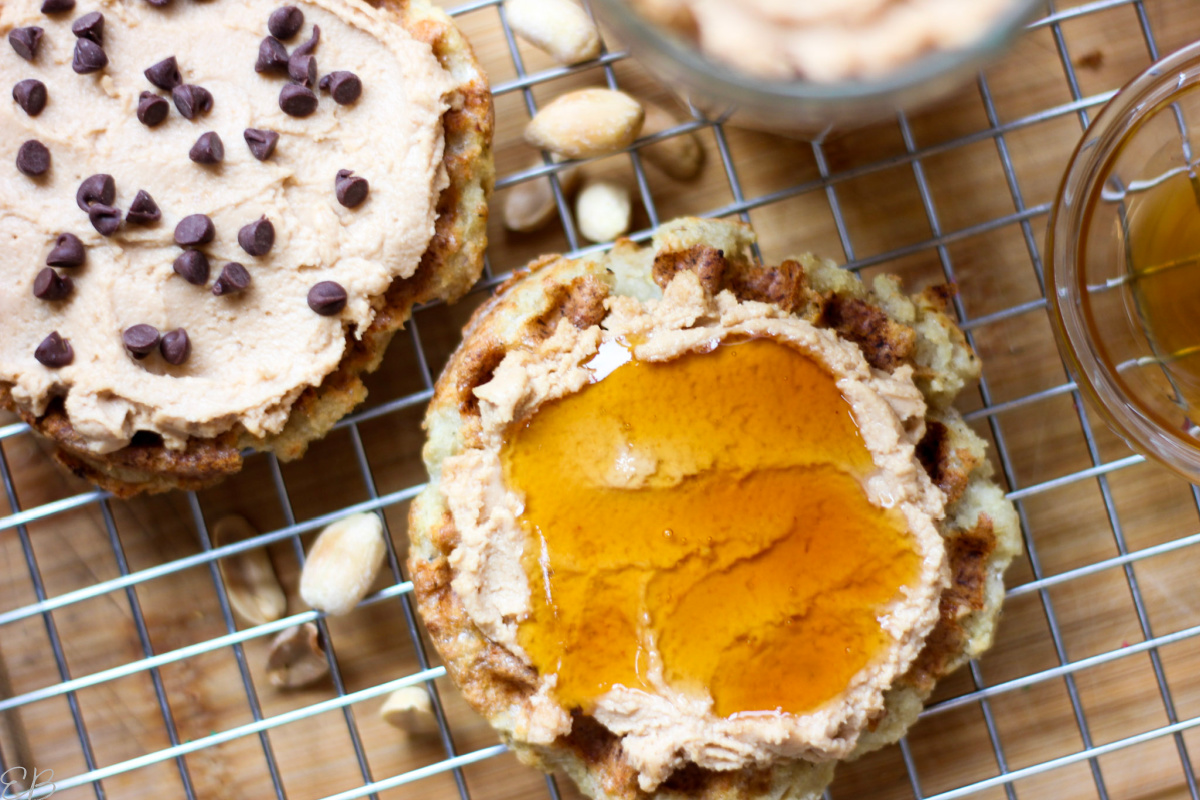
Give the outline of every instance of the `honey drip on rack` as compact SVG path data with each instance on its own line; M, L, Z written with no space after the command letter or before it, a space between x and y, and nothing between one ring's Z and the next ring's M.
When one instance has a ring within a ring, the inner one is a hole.
M763 338L656 363L631 361L574 395L547 404L514 430L502 453L507 485L524 495L525 566L532 590L532 614L519 625L519 640L541 674L556 674L559 703L585 709L613 685L648 689L653 659L661 657L662 673L671 688L713 699L716 715L748 711L808 712L837 697L889 642L878 615L918 573L919 561L901 514L871 505L860 483L875 469L846 401L823 366L793 348Z
M1181 172L1146 191L1128 196L1128 256L1133 267L1134 291L1142 321L1159 356L1165 359L1183 405L1191 410L1200 407L1200 300L1200 205L1196 182L1186 172Z

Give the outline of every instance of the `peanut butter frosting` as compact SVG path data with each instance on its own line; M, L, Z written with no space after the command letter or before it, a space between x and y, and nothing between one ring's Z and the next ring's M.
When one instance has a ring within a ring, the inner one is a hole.
M878 78L929 52L966 48L982 38L1005 12L1014 8L1014 0L755 0L629 0L651 17L695 35L702 50L713 58L755 75L778 79L802 78L823 82Z
M15 0L0 7L0 73L14 100L0 108L0 122L9 133L0 144L0 282L0 380L25 412L40 415L54 397L62 397L74 428L97 454L120 449L139 431L158 433L170 448L181 448L190 436L211 437L239 426L254 437L280 432L298 395L336 369L347 345L347 331L365 331L391 282L413 276L434 232L437 197L446 184L441 121L453 83L429 49L381 11L356 0L309 0L281 18L278 0L175 2L136 0ZM270 51L294 58L256 72L265 38L278 32ZM103 180L79 189L93 175L111 175L115 196L103 198ZM161 62L173 56L180 72L175 80ZM197 260L211 264L207 277Z

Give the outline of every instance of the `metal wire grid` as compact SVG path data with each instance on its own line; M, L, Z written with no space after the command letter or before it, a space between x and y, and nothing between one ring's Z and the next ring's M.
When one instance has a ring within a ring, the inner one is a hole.
M0 534L17 536L37 602L0 613L0 628L22 620L41 618L50 641L59 683L0 700L0 717L35 702L65 696L87 771L54 779L55 791L84 786L99 799L107 796L103 779L161 762L174 762L186 797L198 797L184 756L244 737L258 737L276 798L287 797L267 731L329 711L342 711L363 785L330 797L342 800L367 796L449 771L463 800L471 798L461 768L505 753L502 744L458 753L434 683L446 670L430 665L411 602L412 584L404 579L389 534L388 559L393 585L364 600L364 604L398 602L421 670L360 691L348 692L322 614L310 611L238 631L217 565L219 558L289 540L301 564L304 556L300 537L347 513L385 509L412 499L421 485L380 495L363 443L360 424L428 402L434 382L415 316L408 329L424 388L347 417L336 427L349 433L367 500L321 517L297 521L278 461L271 455L251 456L268 460L275 492L287 525L250 540L214 548L196 494L187 495L192 521L202 540L201 553L136 571L129 570L107 492L88 491L30 508L22 508L8 459L0 447L0 475L12 513L0 518ZM993 390L985 378L979 386L982 407L966 416L989 425L1002 471L1019 513L1033 579L1009 590L1008 598L1037 595L1051 634L1057 666L987 686L977 663L968 668L974 689L926 708L927 717L977 703L981 711L999 774L931 796L946 800L998 788L1014 799L1016 781L1073 764L1087 762L1098 798L1109 797L1100 757L1162 737L1173 737L1190 798L1200 800L1184 732L1200 726L1200 717L1179 719L1158 649L1200 635L1200 624L1161 636L1154 633L1133 566L1138 562L1200 544L1200 533L1130 551L1107 476L1143 461L1135 455L1104 462L1074 381L1003 402L992 402ZM1006 136L1047 120L1074 115L1085 128L1091 111L1108 100L1112 92L1083 96L1062 31L1064 22L1120 6L1133 6L1151 60L1161 55L1142 0L1100 0L1060 11L1048 0L1045 15L1030 27L1050 29L1071 94L1071 101L1001 124L986 77L981 75L977 85L987 113L988 129L933 146L918 148L907 116L898 116L905 154L840 172L831 172L823 144L811 144L819 179L747 199L720 120L709 120L693 108L693 120L640 140L627 151L650 226L631 237L646 240L660 220L637 149L683 132L705 129L712 131L733 202L709 211L710 216L737 216L748 222L752 210L811 191L824 192L850 269L860 270L917 253L934 251L946 281L957 281L949 246L958 241L1017 223L1044 297L971 319L958 297L954 307L970 342L983 327L1045 308L1043 266L1031 222L1048 212L1048 204L1026 205ZM242 644L306 622L316 623L324 634L336 697L275 716L264 717ZM839 183L905 164L911 168L932 234L928 240L859 259L837 196ZM1118 555L1046 577L1043 572L1024 501L1080 481L1097 481ZM351 707L411 685L426 685L432 699L445 759L427 766L389 777L373 776ZM145 671L150 677L170 746L127 761L99 767L75 692ZM227 647L234 653L254 722L181 742L159 671L164 666ZM1123 570L1144 640L1124 648L1070 661L1049 589L1110 569ZM1149 654L1168 725L1095 746L1075 679L1077 673L1141 653ZM1019 486L998 415L1064 395L1072 395L1092 466L1031 485ZM1064 681L1083 747L1075 753L1010 770L992 711L992 698L1058 678ZM941 153L987 140L996 146L1015 212L957 230L942 229L923 162ZM48 597L27 525L92 504L99 507L120 577ZM135 587L197 566L209 569L227 634L168 652L154 652ZM132 612L143 658L92 674L71 676L53 612L99 597L123 592ZM456 17L496 8L517 77L493 87L497 96L520 91L529 114L536 112L533 87L596 66L598 62L527 73L500 0L481 0L451 10ZM543 166L500 177L498 188L549 175L567 242L574 253L593 252L602 245L581 247L570 208L555 176L571 164L555 164L546 156ZM914 799L927 798L909 743L901 741L900 750ZM609 87L618 88L613 65L626 55L606 50L598 59ZM31 434L25 424L0 425L0 443ZM2 752L0 775L14 765L30 763L28 753ZM488 291L505 277L489 264L476 292ZM547 777L547 793L558 800L556 780ZM1193 502L1200 511L1200 490L1192 486ZM23 796L49 796L46 788Z

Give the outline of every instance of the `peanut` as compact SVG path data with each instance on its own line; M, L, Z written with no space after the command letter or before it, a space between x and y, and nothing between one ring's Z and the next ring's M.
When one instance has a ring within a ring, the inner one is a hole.
M509 230L520 232L533 232L547 224L556 214L557 208L554 195L549 177L540 177L519 184L511 188L506 194L503 208L503 220L505 227ZM563 195L573 192L578 184L580 175L578 167L569 167L556 173ZM534 167L542 166L542 159L538 159L529 166Z
M671 177L680 181L688 181L698 176L703 166L705 153L699 138L694 131L688 131L640 148L638 151L642 157ZM648 102L645 106L645 121L641 135L646 136L656 134L674 127L679 124L675 116L662 107Z
M627 147L636 139L644 121L644 111L637 101L625 93L608 89L590 88L571 92L557 98L539 111L525 128L525 141L536 147L546 149L570 159L589 158L609 154Z
M314 623L310 622L286 629L278 634L271 644L266 670L269 683L278 688L301 688L312 684L324 677L329 671L329 664L320 640L319 631Z
M504 7L510 27L519 36L550 55L561 64L572 65L594 58L600 53L601 43L597 29L583 9L570 0L507 0Z
M280 619L286 613L287 600L266 550L261 548L240 553L221 559L218 564L230 604L235 613L251 625L260 625ZM219 520L213 527L213 540L216 547L252 538L258 533L245 518L238 515L229 515Z
M382 566L386 553L382 532L382 524L377 514L362 513L349 516L330 524L321 532L309 553L301 574L300 585L301 598L311 607L333 615L348 614L366 595Z
M629 191L623 185L608 181L598 180L587 183L581 191L576 200L576 221L580 232L589 239L595 242L605 242L613 240L629 230L631 215L631 200Z
M390 725L411 734L420 735L436 733L438 728L428 693L423 687L411 686L396 690L383 702L379 712L381 719Z

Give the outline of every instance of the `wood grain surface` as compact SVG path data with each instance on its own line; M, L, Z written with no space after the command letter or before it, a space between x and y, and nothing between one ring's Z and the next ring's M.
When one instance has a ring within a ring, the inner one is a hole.
M716 130L699 130L708 161L699 179L683 185L648 167L647 184L659 218L712 212L744 199L768 261L806 250L901 275L912 290L953 277L984 368L986 400L1004 408L986 413L985 395L972 389L961 400L1000 468L999 439L1039 568L1026 556L1007 574L1011 591L995 646L973 671L963 670L939 686L934 700L948 701L982 687L1000 687L993 696L931 711L912 731L905 751L895 746L839 770L832 798L909 798L947 791L1017 770L1200 717L1200 640L1188 634L1200 621L1200 549L1190 545L1089 572L1088 567L1200 533L1196 493L1186 482L1144 462L1048 487L1042 484L1132 455L1069 390L1044 307L1040 274L1046 212L1091 105L1071 103L1112 91L1152 62L1138 15L1143 13L1162 54L1200 37L1200 6L1193 0L1088 3L1094 10L1030 32L979 83L908 119L915 159L896 120L832 136L822 147L828 181L810 144L759 132L725 129L730 170L723 161ZM205 492L88 503L0 533L0 614L61 595L201 553L206 548L194 511L210 526L228 512L244 514L264 533L422 483L420 405L415 403L332 433L300 461L280 466L264 456L250 457L243 474ZM263 674L269 637L250 640L25 705L0 720L4 764L50 769L61 779L311 705L419 672L422 659L409 636L403 594L379 600L325 624L339 674L311 689L283 692L270 687ZM291 800L317 798L441 762L448 754L438 737L408 737L380 721L376 698L105 779L102 790L114 798L275 797L272 769ZM0 626L1 690L20 695L229 634L211 565L202 564ZM1021 798L1171 798L1188 796L1187 765L1200 755L1199 730L1147 741L1016 781L1012 791ZM370 382L368 410L427 389L422 359L434 376L458 341L461 325L487 294L479 290L458 304L422 309ZM1 440L19 508L28 509L90 491L52 465L42 444L24 432ZM461 779L475 800L549 797L543 776L504 755L464 768ZM518 78L495 6L458 17L497 86ZM542 253L568 249L558 223L537 234L508 234L493 214L489 268L497 276ZM536 155L520 138L529 114L522 91L496 97L498 174L524 169ZM436 680L457 753L495 745L497 739L444 678ZM296 593L301 554L313 533L274 542L267 548L296 614L305 610ZM620 87L639 97L669 103L669 95L631 61L618 61L613 70ZM459 797L455 775L444 771L378 796L440 798ZM604 85L604 69L593 66L531 87L539 105L572 87ZM390 502L384 510L396 558L404 557L406 502ZM630 157L607 158L589 168L634 185ZM545 56L522 44L519 52L530 73L553 67ZM55 797L97 797L91 786L59 791ZM403 582L394 562L375 589ZM651 217L638 203L633 226L645 229ZM1151 637L1171 637L1156 650L1138 646ZM841 210L845 237L840 236L831 203ZM562 797L578 796L568 780L560 781ZM1000 786L975 796L1005 797ZM0 496L0 515L14 509Z

